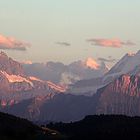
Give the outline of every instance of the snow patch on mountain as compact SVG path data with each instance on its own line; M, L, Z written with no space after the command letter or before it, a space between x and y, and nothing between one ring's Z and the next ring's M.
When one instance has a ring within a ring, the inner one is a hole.
M6 71L1 71L2 74L5 75L9 82L11 83L20 82L18 83L22 82L26 82L29 83L33 88L34 86L34 85L31 81L26 78L19 75L10 75L5 72Z
M67 89L63 87L55 84L50 81L47 81L47 83L50 88L60 92L65 92L66 90Z
M33 81L36 81L43 82L45 81L41 80L38 78L31 76L28 78Z

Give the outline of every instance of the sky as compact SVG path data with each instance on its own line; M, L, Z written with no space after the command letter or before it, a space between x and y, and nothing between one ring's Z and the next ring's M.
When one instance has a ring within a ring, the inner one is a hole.
M102 58L108 60L117 60L121 58L125 53L130 52L137 52L140 48L140 7L140 0L0 0L0 49L5 51L12 57L20 61L30 60L34 62L60 61L66 63L66 64L76 60L86 59L88 57L92 57L96 59Z

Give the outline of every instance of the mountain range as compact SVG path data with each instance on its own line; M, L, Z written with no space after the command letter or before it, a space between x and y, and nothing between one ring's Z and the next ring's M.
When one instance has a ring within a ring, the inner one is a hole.
M87 58L86 60L82 61L81 60L73 62L67 65L64 64L59 62L52 62L50 61L45 64L43 63L22 63L23 68L26 75L30 76L34 76L38 78L43 80L47 80L51 81L56 84L60 84L64 86L67 86L76 82L77 81L85 79L89 79L103 76L109 69L103 62L101 63L96 62L93 58Z
M1 106L0 111L6 112L35 121L61 121L66 122L79 120L83 118L87 115L102 114L120 114L132 116L140 116L140 60L140 50L135 54L127 54L109 70L103 74L93 78L89 79L89 78L74 82L66 89L50 81L45 80L37 77L32 77L35 75L28 74L24 69L19 73L15 73L15 69L14 65L11 70L2 69L0 77L2 83L0 87ZM5 56L5 61L9 61L9 57L2 53L1 52L2 58ZM99 70L99 65L94 63L94 68L93 72L95 72L95 68ZM75 62L72 67L76 66L77 70L79 63ZM10 104L8 101L8 106L4 101L8 99L10 97ZM22 69L22 66L18 66L18 68ZM54 69L50 66L50 70ZM28 64L32 66L32 64ZM88 70L92 70L91 68ZM14 81L12 79L13 77Z
M16 103L24 99L28 99L30 98L42 96L46 96L51 97L58 93L66 91L64 90L66 89L62 87L53 83L50 81L44 81L35 77L26 75L22 66L20 63L7 56L4 52L1 52L0 55L0 102L1 106L11 105Z
M139 50L136 54L132 53L128 53L119 60L111 69L102 76L100 77L83 80L78 81L69 88L69 92L77 94L84 94L85 92L91 93L88 95L92 95L92 94L97 92L97 89L101 88L105 86L120 76L124 74L134 75L136 74L137 76L140 71L140 52Z

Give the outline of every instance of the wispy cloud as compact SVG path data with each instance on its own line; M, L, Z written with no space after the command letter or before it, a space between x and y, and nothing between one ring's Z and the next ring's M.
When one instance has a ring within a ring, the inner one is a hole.
M108 58L110 59L100 57L99 56L98 61L104 62L108 62L113 63L117 61L116 59Z
M25 51L27 47L31 46L30 45L30 44L16 39L12 37L8 37L1 35L0 36L0 49L6 50L7 49L12 50L16 50Z
M92 44L90 45L105 47L122 48L120 47L127 46L133 46L137 45L133 42L129 40L127 41L122 41L118 39L108 39L96 38L92 38L94 39L89 39L86 41Z
M26 60L21 62L23 64L32 64L34 63L30 60Z
M56 44L63 46L71 46L71 44L67 42L56 42Z

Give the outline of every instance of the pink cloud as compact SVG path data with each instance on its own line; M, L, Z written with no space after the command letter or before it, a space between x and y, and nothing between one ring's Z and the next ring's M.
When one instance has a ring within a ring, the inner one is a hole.
M86 61L86 66L87 66L94 69L98 69L100 65L93 59L92 58L88 58Z
M0 49L6 50L4 49L14 50L18 50L25 51L27 47L31 46L28 44L30 43L28 43L21 41L18 40L12 37L8 37L1 35L0 36Z
M34 63L30 60L26 60L21 62L23 64L32 64Z
M90 42L92 45L106 47L109 47L120 48L124 46L132 46L136 45L136 44L130 41L125 41L127 42L123 41L122 41L118 39L90 39L86 41Z

